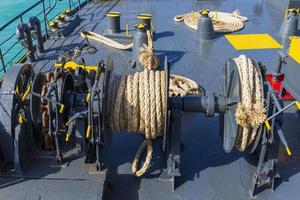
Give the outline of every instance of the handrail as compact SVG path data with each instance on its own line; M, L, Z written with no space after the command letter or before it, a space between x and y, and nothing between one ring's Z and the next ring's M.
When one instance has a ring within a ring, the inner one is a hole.
M0 27L0 33L8 28L11 24L15 23L22 22L25 15L26 15L35 9L38 9L38 6L42 6L42 11L38 12L35 16L40 17L40 21L42 25L42 34L48 37L48 26L49 28L48 22L54 19L57 14L52 16L55 17L48 18L51 12L56 8L58 0L40 0L16 16ZM3 40L1 40L0 47L0 77L2 76L1 73L6 72L6 67L16 61L13 61L19 58L17 62L24 61L24 55L20 58L20 54L26 49L23 47L19 48L18 41L13 37L17 34L13 33L9 35ZM68 0L68 7L76 11L80 10L82 6L83 6L91 0L78 0L76 1L72 0ZM16 49L16 53L12 55L8 55L11 51L15 52Z
M18 15L2 26L0 27L0 31L4 30L5 28L15 21L19 19L20 19L20 17L27 13L27 12L31 10L37 6L41 3L45 1L43 0L41 0L39 1L24 11Z

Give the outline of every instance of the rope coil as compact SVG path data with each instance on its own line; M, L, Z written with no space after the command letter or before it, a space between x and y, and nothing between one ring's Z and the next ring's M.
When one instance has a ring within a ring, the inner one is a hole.
M236 146L240 151L244 151L253 142L256 137L258 129L264 122L266 118L266 110L264 106L264 101L262 87L262 80L260 76L258 71L251 60L244 55L242 55L234 59L238 69L240 80L241 101L238 103L235 117L237 124L241 126L236 142Z
M240 11L236 10L231 13L212 11L209 12L209 17L212 19L215 32L219 33L234 32L238 31L244 28L245 22L248 21L248 18L240 15ZM177 15L174 17L174 21L177 22L183 22L189 27L194 30L198 30L198 21L201 16L202 15L198 12L192 12L181 15Z
M166 92L166 88L165 71L146 70L138 72L133 75L120 75L112 74L109 79L108 95L107 108L107 114L109 117L109 124L111 131L120 132L122 131L140 133L145 136L145 140L136 153L132 166L132 173L138 176L142 176L147 171L151 164L153 149L151 140L153 140L163 135L164 128L164 124ZM170 95L179 95L200 94L200 87L193 81L184 77L176 75L171 75L171 82L173 83L170 87ZM146 159L142 167L138 171L138 163L145 149L147 152Z
M164 121L163 117L165 112L162 104L165 100L166 96L163 96L164 93L160 90L166 87L160 85L166 83L159 80L164 76L164 72L162 71L144 70L146 71L136 73L133 75L124 76L126 75L112 75L109 80L111 86L108 90L109 95L108 111L110 117L109 124L112 131L118 131L139 132L145 136L145 140L136 154L132 167L132 171L136 176L140 176L144 174L150 166L153 150L151 140L155 139L163 134ZM137 169L138 162L145 149L147 149L147 154L146 159L141 169Z
M80 33L81 37L91 40L95 40L95 41L99 42L116 49L124 50L129 49L133 47L133 43L127 44L122 44L115 41L111 39L100 34L95 33L95 32L88 31L84 31Z

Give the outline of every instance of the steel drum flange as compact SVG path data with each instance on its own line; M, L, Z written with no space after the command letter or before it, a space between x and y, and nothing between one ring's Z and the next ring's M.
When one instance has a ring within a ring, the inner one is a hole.
M241 90L240 85L240 81L238 69L234 60L231 58L226 62L222 79L222 92L226 100L226 112L219 114L220 120L220 133L223 138L223 145L224 151L228 153L232 151L240 134L241 134L241 130L240 126L236 123L235 118L236 111L237 107L237 103L241 100L240 91ZM251 153L257 148L260 138L262 130L262 127L260 127L257 134L255 141L245 150ZM258 71L261 78L263 77L260 69L253 59L252 61ZM266 94L264 90L263 84L262 88L264 96Z
M29 112L29 104L27 98L23 99L25 93L29 91L33 77L34 73L30 64L15 64L10 67L7 71L2 83L0 93L0 112L2 113L0 116L0 145L4 158L6 162L14 162L14 166L17 172L21 173L23 162L26 158L25 159L26 152L19 152L25 148L18 149L18 147L25 146L26 148L30 145L32 140L33 140L32 135L31 120Z

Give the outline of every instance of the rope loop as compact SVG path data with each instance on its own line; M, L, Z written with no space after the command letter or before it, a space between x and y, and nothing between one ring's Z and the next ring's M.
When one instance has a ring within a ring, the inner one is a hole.
M151 166L151 162L153 153L153 148L151 140L147 139L145 139L143 143L141 145L136 153L134 160L132 164L132 172L135 176L139 177L143 175L149 168ZM145 161L140 169L138 169L138 165L140 160L141 160L141 156L143 155L146 150L146 156Z

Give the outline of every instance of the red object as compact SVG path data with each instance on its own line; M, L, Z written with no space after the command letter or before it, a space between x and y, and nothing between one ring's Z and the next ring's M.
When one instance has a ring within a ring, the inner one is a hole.
M266 74L266 77L269 82L273 88L278 94L279 99L284 100L291 100L295 98L284 88L281 89L282 85L282 83L284 80L284 74L282 74L275 78L272 77L275 75L271 74Z

